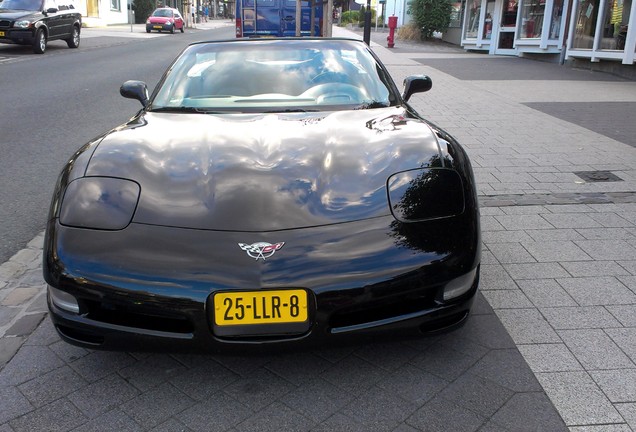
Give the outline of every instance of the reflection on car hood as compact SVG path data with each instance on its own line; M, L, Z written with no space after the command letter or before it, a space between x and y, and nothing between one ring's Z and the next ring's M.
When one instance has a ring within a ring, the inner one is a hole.
M5 9L1 9L2 2L0 2L0 19L16 20L22 18L26 17L31 15L40 14L40 13L36 11L14 10Z
M148 18L151 23L165 23L171 20L172 20L172 18L166 17L156 17L152 16Z
M107 135L93 154L86 174L92 176L111 176L131 179L141 184L141 195L134 222L193 228L242 231L264 231L322 225L380 216L389 214L385 184L388 176L398 171L439 163L439 148L436 137L427 124L416 119L406 119L403 108L378 109L301 114L189 114L147 113Z

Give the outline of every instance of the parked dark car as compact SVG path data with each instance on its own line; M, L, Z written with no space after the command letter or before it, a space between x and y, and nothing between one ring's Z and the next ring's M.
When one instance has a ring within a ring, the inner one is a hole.
M380 334L420 335L453 329L466 321L479 281L481 238L475 183L467 153L449 134L425 120L407 103L413 93L430 90L431 79L421 75L407 77L402 95L375 54L361 40L293 38L203 42L189 45L170 66L150 98L144 82L127 80L120 89L121 95L139 100L143 107L130 121L86 143L63 168L54 193L45 235L43 269L52 321L63 340L95 349L227 351L266 346L275 349L362 339Z
M59 40L65 40L69 48L78 48L80 43L81 21L81 14L75 7L71 0L3 0L0 4L0 43L7 43L25 45L32 45L34 52L40 54L45 53L48 41Z
M157 8L146 21L146 32L149 33L154 30L159 32L166 31L173 33L177 30L180 30L183 34L185 23L180 13L177 9L171 8Z

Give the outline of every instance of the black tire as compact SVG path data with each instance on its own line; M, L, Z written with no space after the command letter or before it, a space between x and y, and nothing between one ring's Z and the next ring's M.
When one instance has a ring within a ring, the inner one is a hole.
M33 49L34 53L39 54L43 54L46 50L47 43L46 32L41 27L36 30L35 36L33 40Z
M70 38L66 40L67 44L69 48L78 48L80 44L80 30L78 26L73 26L72 34Z
M171 28L170 33L173 34L175 33L174 24Z
M183 25L180 29L181 33L184 33L184 28Z
M150 29L146 29L146 32L149 33L152 31Z

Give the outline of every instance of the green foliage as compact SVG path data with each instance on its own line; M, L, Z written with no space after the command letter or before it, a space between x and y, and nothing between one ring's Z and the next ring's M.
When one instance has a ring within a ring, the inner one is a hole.
M349 10L342 13L341 18L341 23L344 24L353 23L357 23L359 20L359 11L357 11Z
M365 14L366 10L365 6L361 6L361 8L359 14L359 27L364 27ZM375 20L376 13L375 9L371 9L371 23L373 27Z
M445 32L449 27L452 10L452 6L450 0L413 0L409 5L408 13L412 15L420 30L423 38L431 38L434 32Z
M146 22L147 18L151 15L155 8L155 0L134 0L133 7L134 12L135 10L135 23L142 24Z

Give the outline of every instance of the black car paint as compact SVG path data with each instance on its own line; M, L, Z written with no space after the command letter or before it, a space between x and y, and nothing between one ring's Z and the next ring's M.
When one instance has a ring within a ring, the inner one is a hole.
M354 338L383 331L424 333L453 327L465 321L478 285L481 240L475 186L468 156L451 136L422 119L403 101L399 106L346 112L247 114L172 114L141 111L130 122L90 142L74 155L62 172L51 206L44 249L44 275L48 284L77 296L82 313L75 315L59 309L49 301L52 318L63 339L75 344L102 349L155 349L228 351L249 345L285 347ZM215 334L211 298L216 291L281 289L302 288L309 292L311 328L298 332L274 325L268 335ZM131 224L119 232L62 226L57 215L67 184L84 176L106 176L130 179L141 185L142 194ZM447 167L459 172L464 188L464 213L443 219L406 223L394 219L387 202L386 180L393 172L420 167ZM470 292L450 301L443 301L442 290L448 282L477 269ZM285 242L285 246L268 260L253 260L237 243ZM318 197L329 189L339 199L326 203ZM367 143L361 151L360 140Z

